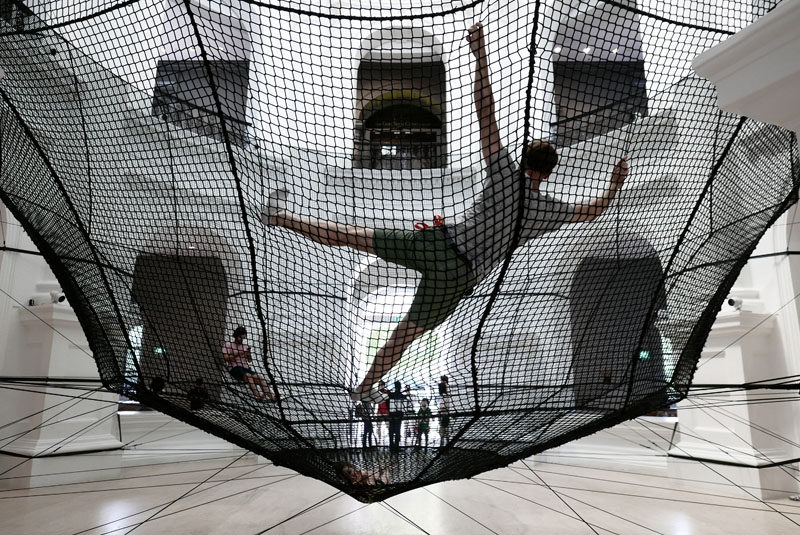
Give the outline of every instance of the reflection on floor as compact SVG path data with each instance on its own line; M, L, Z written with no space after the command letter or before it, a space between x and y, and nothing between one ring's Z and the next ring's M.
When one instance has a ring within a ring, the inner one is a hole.
M285 534L458 534L620 534L711 535L752 534L775 535L800 533L800 505L783 496L767 502L754 498L752 490L732 483L721 466L666 458L665 454L663 425L641 422L641 440L624 438L613 429L541 455L468 480L431 485L370 506L362 504L317 481L301 476L190 428L178 433L149 434L130 441L129 450L30 460L0 455L0 533L7 535L190 534L194 535ZM794 469L787 468L787 476L799 477Z

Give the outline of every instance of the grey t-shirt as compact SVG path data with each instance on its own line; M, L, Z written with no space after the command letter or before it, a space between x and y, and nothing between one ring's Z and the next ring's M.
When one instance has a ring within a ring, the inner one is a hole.
M504 147L491 161L483 185L483 190L472 207L468 209L463 220L448 228L448 232L460 250L472 259L474 271L479 279L483 279L506 255L512 244L520 203L521 183L518 168ZM520 245L547 232L554 231L573 218L576 206L558 200L546 194L534 192L527 178L522 192L525 196Z

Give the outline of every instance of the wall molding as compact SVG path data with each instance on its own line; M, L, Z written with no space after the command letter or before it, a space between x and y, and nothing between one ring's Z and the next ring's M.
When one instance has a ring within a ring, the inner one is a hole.
M779 4L776 8L723 42L697 56L693 62L693 68L699 75L710 80L716 85L719 105L723 110L784 127L797 132L800 127L800 56L797 52L800 48L800 1L786 1Z

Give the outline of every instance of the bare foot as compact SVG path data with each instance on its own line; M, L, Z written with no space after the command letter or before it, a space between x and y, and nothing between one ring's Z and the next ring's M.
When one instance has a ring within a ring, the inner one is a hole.
M285 189L277 189L270 192L268 195L266 204L262 207L261 214L261 222L266 226L276 225L277 221L277 216L286 210L286 202L288 195L288 191Z

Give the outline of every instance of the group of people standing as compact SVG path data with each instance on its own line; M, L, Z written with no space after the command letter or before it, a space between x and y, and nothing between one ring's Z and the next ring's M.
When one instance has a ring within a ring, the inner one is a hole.
M364 426L361 440L363 449L381 442L384 421L388 424L389 447L395 451L399 449L402 437L403 424L405 420L406 439L413 439L415 447L422 448L424 439L424 447L428 448L431 420L433 416L428 398L423 398L416 410L410 387L403 388L399 381L394 382L394 390L390 391L382 379L378 384L378 391L386 397L377 404L377 410L373 412L373 404L368 401L359 402L355 409L355 415L362 421ZM439 385L439 431L442 446L449 441L450 416L449 381L447 376L442 376Z
M423 447L428 447L431 422L433 415L428 398L423 398L416 409L409 385L403 387L399 381L394 382L394 391L387 390L385 381L381 380L378 385L378 389L385 399L379 403L375 412L372 402L362 401L356 405L355 416L363 421L362 447L366 448L381 443L383 423L388 423L389 447L396 451L400 447L404 420L407 440L412 438L416 447ZM245 327L237 326L233 333L234 340L226 343L222 349L222 358L231 376L236 380L247 385L257 400L277 401L277 396L270 391L267 381L250 367L252 360L251 348L244 342L247 333ZM438 385L439 400L438 411L440 443L443 447L449 442L450 410L449 378L443 374Z

